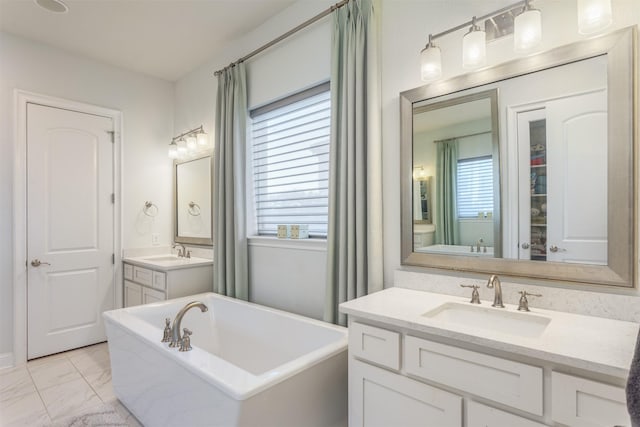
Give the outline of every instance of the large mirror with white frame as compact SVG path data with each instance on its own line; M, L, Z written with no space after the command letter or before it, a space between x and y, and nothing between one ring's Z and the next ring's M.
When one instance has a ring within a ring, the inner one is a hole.
M635 48L636 30L632 27L445 81L437 82L401 93L402 193L402 264L448 269L503 274L561 281L631 287L635 286L637 253L634 188L636 114L635 95Z
M207 154L185 159L174 159L174 241L178 243L196 244L209 246L213 244L212 235L212 158L211 154Z

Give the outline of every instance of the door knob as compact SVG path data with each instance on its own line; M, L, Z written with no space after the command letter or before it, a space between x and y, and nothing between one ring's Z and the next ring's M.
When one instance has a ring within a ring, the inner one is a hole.
M550 246L549 250L553 253L554 253L558 252L559 248L555 245L551 245L553 246Z
M521 248L526 250L527 249L531 248L530 247L530 244L525 242L526 243L522 243Z
M48 265L50 266L51 264L47 262L43 262L36 258L31 261L31 265L34 267L38 267L41 265Z

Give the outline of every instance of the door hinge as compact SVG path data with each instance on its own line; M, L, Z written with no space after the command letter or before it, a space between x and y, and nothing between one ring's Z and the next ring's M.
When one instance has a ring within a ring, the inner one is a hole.
M115 265L115 253L113 253L112 256L112 264Z
M112 193L111 196L111 201L113 205L115 202L115 193Z
M108 131L106 132L110 135L111 141L113 144L115 141L115 131Z

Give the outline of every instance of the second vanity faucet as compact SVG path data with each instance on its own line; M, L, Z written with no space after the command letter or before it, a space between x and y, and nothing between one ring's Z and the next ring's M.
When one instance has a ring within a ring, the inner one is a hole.
M488 279L487 287L491 289L495 289L494 301L492 305L493 307L504 308L504 306L502 298L502 294L501 283L497 275L493 275Z
M172 247L174 248L178 248L178 257L185 257L187 252L186 249L184 245L180 243L174 243Z

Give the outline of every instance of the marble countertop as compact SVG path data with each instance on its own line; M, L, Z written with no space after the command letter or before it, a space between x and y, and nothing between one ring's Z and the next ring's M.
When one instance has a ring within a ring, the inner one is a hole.
M423 315L447 303L470 304L468 298L393 287L341 304L340 311L350 316L388 324L392 326L485 347L603 374L625 379L628 375L639 329L636 323L535 308L531 307L531 313L518 312L515 305L505 304L505 309L491 308L491 301L482 301L481 307L491 310L507 310L509 316L543 316L551 319L541 335L533 337L520 336L516 334L497 331L481 325L454 323L429 317Z
M163 255L156 255L132 257L127 257L123 258L123 262L143 267L161 271L168 271L180 269L213 265L213 260L205 258L194 257L188 258L180 257L170 254L165 254Z

